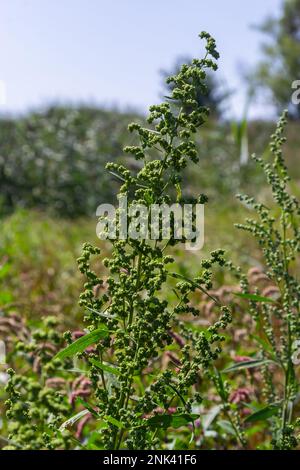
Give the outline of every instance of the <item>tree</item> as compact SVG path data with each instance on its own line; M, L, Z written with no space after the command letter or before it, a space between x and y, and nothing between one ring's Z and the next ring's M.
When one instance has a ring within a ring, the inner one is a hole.
M263 59L258 65L252 77L252 85L256 86L257 90L268 91L269 96L279 112L284 108L289 108L290 116L296 119L300 119L300 106L292 102L291 98L293 93L292 84L298 79L300 79L300 0L285 0L282 5L279 18L269 17L258 29L270 39L262 44Z

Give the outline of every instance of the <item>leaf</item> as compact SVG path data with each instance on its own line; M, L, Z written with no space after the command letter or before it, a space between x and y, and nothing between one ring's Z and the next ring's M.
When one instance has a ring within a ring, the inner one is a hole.
M256 340L263 348L266 351L274 357L275 357L271 347L270 343L269 343L263 339L258 336L254 335L250 335L250 337Z
M181 198L182 198L182 194L181 187L179 183L176 183L175 185L177 196L177 197L176 201L179 202L180 202Z
M255 294L247 294L239 293L235 293L233 294L244 299L253 300L251 301L260 302L277 303L274 299L267 297L262 296Z
M245 430L245 435L250 438L252 436L253 436L258 433L263 431L265 424L262 422L261 422L257 424L253 424L252 426Z
M279 408L279 404L271 404L255 412L247 417L244 421L246 423L259 421L266 420L274 415L278 412Z
M229 367L224 369L222 372L222 373L226 373L233 372L239 370L247 369L255 367L259 367L266 364L273 362L275 362L268 359L262 359L260 360L254 360L236 363Z
M112 424L118 428L121 429L125 428L124 427L123 423L122 423L118 420L114 418L111 416L104 416L104 420Z
M69 369L63 369L65 368L57 369L63 371L67 370L69 372L75 373L83 375L86 373L86 370L74 367Z
M228 434L234 435L235 437L236 433L230 421L226 420L219 420L218 423L217 423L220 428Z
M191 434L191 436L189 440L189 444L192 444L194 440L195 437L194 430Z
M10 265L6 263L7 264L5 264L1 266L0 267L0 279L4 278L9 272L11 268L11 265Z
M224 382L221 373L215 368L214 368L216 379L218 383L218 387L220 395L222 399L222 400L227 401L228 397L228 392L227 392L225 387L224 386Z
M67 420L60 426L59 431L62 431L68 427L74 425L76 422L89 413L89 410L85 409L86 410L82 410Z
M92 415L98 418L99 416L99 414L95 411L93 407L86 402L83 398L78 396L76 399L76 401L86 408Z
M12 294L8 291L1 291L0 294L0 301L2 304L6 304L12 302L13 298Z
M63 359L67 357L71 357L75 355L75 354L79 352L83 352L89 345L96 343L100 339L107 337L109 333L107 327L103 326L81 337L71 344L64 349L57 353L54 359Z
M178 428L192 422L199 417L199 415L181 414L175 415L177 414L159 414L161 415L156 415L146 420L146 424L151 427L158 428L163 428L165 429L169 427Z
M220 412L222 408L222 407L218 405L213 407L212 407L204 417L203 416L202 425L204 430L204 434L206 434L206 432L217 416Z
M101 361L99 361L92 358L88 361L98 368L104 371L114 375L120 375L120 371L115 367L109 366L100 362Z
M112 171L109 171L110 174L115 177L119 180L123 182L127 181L123 178L123 177L116 173Z

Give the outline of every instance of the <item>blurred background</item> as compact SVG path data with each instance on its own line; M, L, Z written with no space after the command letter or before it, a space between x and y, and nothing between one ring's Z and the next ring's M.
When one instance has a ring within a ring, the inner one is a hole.
M203 55L203 45L196 35L204 29L216 38L220 54L219 71L208 77L209 93L204 97L199 92L199 101L211 107L211 116L197 136L200 162L185 173L187 192L206 193L209 197L205 221L205 251L221 246L227 248L231 257L248 266L257 264L256 249L234 229L233 223L242 221L247 209L236 202L235 193L244 191L267 198L265 182L250 157L251 152L268 155L268 140L279 114L287 107L291 113L287 133L286 155L295 190L299 195L299 132L300 106L291 104L292 83L300 77L300 0L253 0L247 3L236 0L172 0L144 2L133 0L107 2L103 0L11 0L1 5L0 30L0 277L0 309L22 308L22 314L33 317L49 313L63 314L67 323L77 316L77 301L82 281L77 272L76 259L84 241L97 242L95 209L101 202L113 202L119 185L104 170L106 161L125 162L122 146L134 143L126 127L133 119L143 123L149 105L159 102L168 91L163 79L178 69L182 63ZM189 262L186 256L180 260L183 271ZM193 256L193 264L196 271L200 253Z

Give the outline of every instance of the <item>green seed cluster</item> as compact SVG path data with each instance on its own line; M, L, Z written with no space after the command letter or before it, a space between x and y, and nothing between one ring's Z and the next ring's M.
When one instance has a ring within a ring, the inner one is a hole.
M213 252L210 259L202 261L199 275L194 279L187 279L171 271L170 266L174 260L165 250L170 246L181 242L172 236L168 241L147 242L143 240L112 240L112 257L101 260L109 274L104 283L90 268L90 258L99 251L86 243L78 266L88 279L79 303L87 309L88 328L92 330L105 323L110 331L109 339L101 340L94 355L98 360L115 368L117 376L113 379L93 366L90 371L97 399L96 405L100 415L107 425L101 434L103 446L108 449L129 448L139 449L152 448L157 445L157 434L148 423L146 416L155 415L155 411L159 406L166 414L171 405L176 407L176 413L191 413L193 404L203 401L198 391L190 394L191 389L199 380L200 374L207 375L222 351L221 344L225 339L222 332L231 320L231 315L227 308L220 305L220 319L213 325L202 333L188 331L179 316L190 314L197 317L201 313L191 302L190 297L197 289L206 294L212 286L213 265L225 265L223 250ZM217 66L213 59L218 58L215 42L207 33L202 33L200 37L206 39L206 57L201 60L193 60L191 65L183 65L177 75L168 79L173 85L171 96L163 104L151 106L148 121L151 127L145 128L135 122L129 126L129 131L137 133L140 145L126 147L124 151L143 163L136 175L120 164L110 163L106 167L122 182L120 193L127 196L129 207L135 204L149 205L166 203L191 201L182 194L181 173L189 162L198 163L198 157L193 135L204 122L208 114L208 109L199 106L196 96L200 84L205 94L206 68L215 70ZM164 371L159 371L161 356L171 347L175 350L178 358L178 367L171 367ZM173 304L163 296L167 284L172 278L177 280L173 290L176 300ZM184 347L179 347L174 340L174 332L185 338ZM201 194L191 202L207 203L207 197ZM152 158L159 153L161 158ZM95 289L100 286L95 296Z
M19 373L15 373L13 369L8 369L9 380L6 389L9 397L6 402L7 410L7 417L9 421L8 430L8 444L4 449L11 450L67 449L73 446L71 433L66 430L62 432L58 431L61 424L71 412L71 407L67 398L67 390L60 391L47 385L47 381L62 365L59 360L52 360L54 353L63 343L61 336L55 329L58 321L52 317L47 317L44 322L44 327L35 331L31 342L27 343L19 342L16 346L16 352L21 355L27 363L26 367L34 365L31 375Z

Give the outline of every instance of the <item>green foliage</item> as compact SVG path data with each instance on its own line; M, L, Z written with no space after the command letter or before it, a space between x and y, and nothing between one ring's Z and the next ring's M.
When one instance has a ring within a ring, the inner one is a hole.
M198 395L187 397L189 390L197 381L198 374L202 373L212 380L214 375L212 364L218 358L224 337L220 333L232 319L227 308L220 306L220 319L206 331L190 333L182 350L176 347L180 368L160 372L155 365L156 358L161 356L171 345L176 346L169 331L176 331L181 335L186 336L185 328L178 323L178 315L187 314L199 315L199 311L189 305L191 295L196 289L205 290L211 287L211 265L224 263L222 251L213 252L210 259L203 262L203 268L195 280L181 280L175 286L176 298L170 303L162 296L162 289L171 274L167 267L173 260L165 251L169 244L174 245L178 241L173 238L166 244L163 240L157 243L129 239L125 240L112 240L113 249L111 258L104 259L103 263L111 275L105 280L109 287L101 297L95 299L94 288L103 283L89 267L89 257L98 252L87 244L79 261L80 270L87 276L86 290L81 297L81 304L88 309L87 319L90 323L90 328L97 328L106 316L111 338L98 347L99 359L115 365L120 373L112 386L108 388L104 372L101 387L94 378L95 393L101 399L96 403L103 420L107 416L117 419L118 425L110 419L108 427L103 434L103 446L108 449L129 448L154 448L160 443L152 430L154 419L147 420L143 416L154 413L159 405L167 413L171 405L175 405L180 425L185 424L181 414L191 413L193 402L197 403ZM107 168L120 175L124 183L119 191L129 197L129 207L137 203L146 205L172 203L172 194L179 194L182 203L181 171L188 165L188 160L198 161L197 152L192 136L204 122L208 112L206 108L200 106L196 98L197 85L206 78L205 68L215 69L216 65L209 56L217 57L214 40L204 33L207 43L207 56L202 60L193 60L191 65L183 65L177 75L166 80L174 85L169 102L151 107L148 122L155 125L154 129L148 129L136 124L131 124L128 130L138 132L141 145L125 147L125 152L130 153L143 163L141 170L135 175L122 166L109 163ZM167 427L175 427L175 417L161 416L155 420ZM159 160L151 158L151 149L156 149L162 155ZM151 382L144 377L150 366L153 377ZM138 393L138 385L141 381L145 391ZM205 201L205 197L200 195L198 200ZM182 104L178 110L178 101Z
M72 223L31 213L20 212L4 221L1 234L0 271L1 293L0 332L8 342L9 380L6 389L8 422L4 421L3 431L8 449L254 449L293 449L299 447L299 373L293 357L300 334L299 297L300 207L288 175L283 155L283 131L287 121L284 114L271 140L270 151L254 160L266 178L269 189L260 193L263 203L249 196L239 196L242 213L250 210L255 215L237 226L244 230L240 238L234 235L234 247L242 266L253 265L246 276L241 268L225 260L223 248L206 255L183 252L179 240L109 240L98 247L86 242L78 261L80 274L85 278L84 290L80 296L80 308L85 311L84 328L75 319L77 312L73 300L80 281L71 268L81 238L90 239L92 228L83 221ZM114 179L121 182L120 194L127 195L130 208L137 202L145 205L178 202L208 202L203 194L194 195L186 183L187 176L193 174L205 150L201 144L207 137L202 127L209 111L198 103L197 92L216 65L214 59L218 56L214 40L204 32L207 56L182 66L176 75L170 78L171 94L165 103L150 108L149 129L140 122L131 124L128 129L137 136L125 149L125 154L134 156L111 162L107 166ZM25 321L24 305L35 285L24 290L17 273L28 273L28 265L35 269L43 297L38 297L40 313L48 307L54 292L63 299L56 313L58 318L47 317L42 323L36 318L36 310L25 309L31 321ZM208 246L219 240L232 247L231 220L240 218L235 205L207 212ZM20 315L15 312L15 299L21 298ZM258 247L244 238L249 232L258 243ZM55 272L54 276L45 275L45 267ZM66 298L71 298L70 305L62 305ZM216 142L221 146L220 134ZM220 171L215 180L220 181Z
M222 118L226 108L226 104L231 93L220 83L216 79L214 74L208 71L205 83L201 81L195 83L196 89L196 99L199 106L204 106L210 108L210 115L214 118ZM165 79L170 76L178 74L182 65L185 64L191 65L193 60L189 57L179 57L174 65L172 70L168 71L163 71L161 72L164 79L164 87L165 89L163 94L169 96L173 89L174 85L171 83L166 84Z
M43 113L33 113L28 116L14 120L0 120L0 177L1 191L0 204L3 213L9 211L17 206L43 209L68 217L94 214L98 205L112 200L116 191L105 170L105 164L108 158L115 160L121 155L127 124L133 116L116 112L85 108L76 109L53 107Z
M16 346L18 353L24 357L24 362L33 367L31 375L17 374L10 368L7 372L10 377L7 387L9 398L6 402L7 410L7 418L9 419L7 445L5 450L37 450L43 448L51 449L58 448L70 448L72 444L72 436L67 430L63 433L57 430L65 416L71 412L71 406L67 399L66 390L59 392L51 384L51 380L59 384L63 379L64 369L60 369L61 378L50 379L54 370L58 369L60 363L56 360L52 360L53 352L62 345L62 336L54 330L58 323L54 317L48 317L45 321L43 327L35 331L31 342L18 342Z
M283 0L280 18L268 18L259 29L270 39L262 45L263 55L263 59L257 67L253 79L253 88L258 86L268 93L271 93L271 99L279 111L288 106L290 116L299 119L300 115L300 109L299 105L293 105L291 101L292 89L292 84L295 80L299 80L300 60L300 0Z
M11 215L1 220L0 247L0 263L7 271L5 276L0 278L1 285L0 298L0 311L5 305L17 308L24 318L39 319L46 314L64 315L67 320L68 327L73 324L79 314L77 299L81 289L81 277L76 267L76 260L80 253L83 240L96 241L95 224L93 220L83 219L75 221L52 217L44 213L22 210L18 210ZM10 294L11 298L4 302L5 293Z
M271 404L259 410L248 416L245 420L246 424L247 423L258 421L264 421L279 413L279 405L273 405Z
M251 311L256 324L258 334L266 337L271 347L272 353L271 358L276 358L276 365L279 370L276 374L272 374L273 366L266 365L264 377L264 394L270 404L275 401L279 403L276 409L278 413L267 414L267 418L276 414L272 421L272 443L275 449L289 449L297 446L295 407L299 386L296 370L296 366L293 362L293 346L299 338L300 332L300 313L299 309L300 285L295 269L299 257L300 247L300 227L299 223L300 207L298 200L289 191L289 178L283 156L282 147L285 141L283 134L286 123L286 113L284 113L271 140L270 147L273 158L272 164L254 155L254 158L264 171L277 208L276 216L265 204L256 202L254 198L247 196L237 196L257 213L258 219L246 219L246 224L238 224L238 227L251 233L257 240L261 248L268 271L266 275L274 285L273 292L277 290L278 301L272 302L257 295L251 296L247 290L247 282L243 278L242 285L244 297L250 299ZM264 359L270 358L269 350L262 349L261 353Z
M244 438L240 430L239 417L228 401L228 388L214 366L220 355L225 338L222 332L231 323L231 315L228 308L215 299L218 318L209 327L191 331L181 317L196 317L200 314L199 309L191 305L191 298L197 290L209 297L208 290L212 288L212 266L225 266L223 249L212 252L209 259L203 260L195 279L189 279L171 271L168 267L174 260L166 251L169 245L175 245L180 242L172 236L168 243L162 240L155 243L142 240L112 240L112 256L102 260L109 276L102 280L90 267L91 256L99 257L99 249L87 243L79 260L79 269L86 277L85 290L80 298L80 304L87 310L85 320L91 333L74 342L68 332L65 337L70 345L55 357L60 359L74 353L83 361L81 372L87 374L90 384L88 409L93 409L102 427L99 431L96 447L110 449L146 449L159 447L162 439L161 429L173 430L193 422L196 418L193 408L200 406L203 399L200 393L199 376L203 384L204 395L209 382L223 402L220 413L229 420L238 442L244 444ZM190 161L197 162L198 158L193 135L204 122L208 114L207 108L200 106L196 98L197 86L206 79L206 68L215 70L217 66L213 59L218 57L215 42L206 32L200 35L206 39L206 56L203 60L194 59L191 65L183 65L177 75L169 78L167 82L175 84L168 102L151 107L148 120L155 128L145 128L136 123L130 125L129 130L138 134L141 145L125 147L125 152L133 154L136 160L141 160L143 165L138 173L134 174L125 167L111 163L107 165L109 170L120 176L123 183L119 192L128 196L130 206L138 202L147 205L169 203L180 195L180 202L185 202L181 185L181 173ZM169 351L176 356L175 364L161 371L160 358ZM177 280L173 288L174 295L169 301L164 294L165 287L175 276ZM104 323L108 327L102 340L97 336ZM206 203L205 195L199 195L193 202ZM96 335L98 339L96 346L91 350L83 349L93 343ZM152 148L159 152L160 158L155 160L151 155ZM160 416L156 418L158 408L162 410ZM10 381L8 391L15 385ZM171 406L176 409L175 413L171 412ZM178 110L178 101L182 104Z
M89 346L96 343L101 339L109 336L107 328L102 326L83 336L76 341L72 343L64 349L60 351L55 357L57 359L64 359L67 357L74 357L77 353L82 352Z

